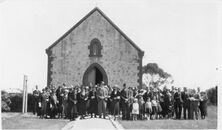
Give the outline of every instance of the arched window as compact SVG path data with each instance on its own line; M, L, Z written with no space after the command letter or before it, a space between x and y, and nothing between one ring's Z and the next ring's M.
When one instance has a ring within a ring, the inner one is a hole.
M90 55L88 56L93 57L101 57L102 56L101 53L102 45L101 47L101 43L98 39L94 38L96 39L91 40L90 45L88 47L90 51Z
M99 48L97 42L96 44L92 44L92 51L93 55L98 55L98 50Z

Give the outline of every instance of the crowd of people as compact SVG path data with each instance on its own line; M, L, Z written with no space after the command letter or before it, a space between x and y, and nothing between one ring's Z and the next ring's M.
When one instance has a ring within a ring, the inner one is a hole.
M80 119L84 119L86 116L90 116L92 118L102 118L113 117L115 121L116 119L129 120L143 120L166 119L194 119L198 120L199 118L204 119L207 115L207 102L208 98L206 92L200 92L200 89L194 90L192 92L188 91L185 86L181 92L181 88L177 88L173 86L169 90L166 86L162 90L157 87L146 87L146 89L139 89L135 87L131 87L124 84L121 88L117 85L112 87L104 84L104 82L100 82L102 83L97 85L82 86L78 85L74 86L65 84L65 83L57 88L54 86L47 87L41 90L42 92L38 90L38 86L36 86L36 90L33 91L34 100L34 109L33 114L37 114L40 118L63 118L73 120L80 116Z

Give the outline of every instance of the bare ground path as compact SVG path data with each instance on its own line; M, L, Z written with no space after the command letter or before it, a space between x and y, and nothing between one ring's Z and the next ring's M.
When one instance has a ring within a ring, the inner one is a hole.
M95 118L91 118L87 117L86 119L81 120L77 119L76 121L73 121L69 123L64 127L62 128L65 130L83 129L94 129L96 130L101 129L99 130L108 129L113 129L111 130L119 129L123 129L123 127L117 122L107 118L108 119Z
M118 122L113 120L113 119L107 117L106 119L85 117L87 118L82 120L77 119L76 121L70 121L67 119L41 119L35 115L34 115L31 113L21 114L23 113L15 113L9 112L7 113L1 113L2 127L2 129L52 129L59 130L64 129L62 130L83 129L110 129L114 130L119 129L123 129L123 128Z

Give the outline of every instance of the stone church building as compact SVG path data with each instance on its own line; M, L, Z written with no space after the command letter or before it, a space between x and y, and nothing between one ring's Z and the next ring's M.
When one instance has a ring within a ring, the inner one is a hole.
M144 53L141 49L120 30L100 9L96 7L91 11L75 25L49 47L46 50L48 57L47 85L55 85L56 87L64 83L74 86L78 84L82 85L89 85L90 82L94 84L100 83L102 81L111 86L118 84L121 88L124 82L127 86L138 87L142 87L142 60Z

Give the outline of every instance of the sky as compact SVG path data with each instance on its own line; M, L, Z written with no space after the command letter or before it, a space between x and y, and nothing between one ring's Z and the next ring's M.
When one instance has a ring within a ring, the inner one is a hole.
M22 89L24 75L28 75L28 91L32 91L35 85L38 85L40 89L46 86L47 80L47 56L44 50L48 47L95 7L99 7L121 30L145 52L143 60L143 65L150 63L156 63L165 71L169 73L173 76L175 86L182 87L195 88L199 87L203 90L212 87L216 85L220 86L222 83L222 60L221 56L222 42L221 38L222 34L222 0L102 0L24 0L0 0L0 83L1 89L16 88Z

